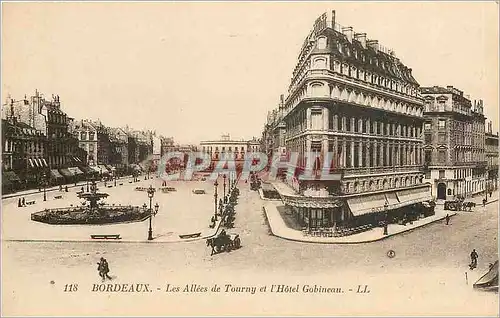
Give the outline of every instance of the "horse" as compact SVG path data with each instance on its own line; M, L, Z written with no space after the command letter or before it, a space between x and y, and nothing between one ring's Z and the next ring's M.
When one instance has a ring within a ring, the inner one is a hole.
M469 210L470 212L473 206L474 208L476 205L476 203L472 202L465 202L463 203L464 211L467 207Z
M233 242L231 240L229 236L224 237L222 236L218 236L216 237L207 239L206 244L212 248L211 252L211 256L224 250L228 252L232 249Z

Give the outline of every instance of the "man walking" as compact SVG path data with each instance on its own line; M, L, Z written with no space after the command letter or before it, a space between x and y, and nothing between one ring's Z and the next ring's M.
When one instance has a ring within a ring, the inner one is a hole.
M478 255L475 249L474 248L470 255L471 261L470 269L472 270L477 267L477 263Z
M110 280L113 279L108 275L109 271L109 266L107 260L101 256L100 261L98 264L98 270L99 274L102 279L102 281L105 281L106 278Z
M446 225L449 225L450 217L448 213L446 216Z

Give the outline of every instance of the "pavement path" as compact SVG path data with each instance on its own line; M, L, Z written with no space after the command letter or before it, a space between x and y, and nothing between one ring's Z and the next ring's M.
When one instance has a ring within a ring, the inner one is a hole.
M81 204L81 200L76 196L79 186L72 188L67 192L54 191L47 194L47 201L43 201L43 194L37 192L27 196L26 200L35 200L36 204L23 207L17 207L17 197L2 199L2 240L32 241L96 241L91 239L90 235L120 234L122 239L113 242L143 242L152 243L183 242L203 239L215 235L219 229L220 217L214 229L209 228L210 220L214 213L214 187L211 181L169 181L168 186L175 187L177 191L168 193L156 192L152 202L160 205L159 213L152 219L154 241L147 241L147 236L149 225L149 219L139 222L103 225L52 225L31 221L31 213L40 211L46 208L77 206ZM157 188L161 187L162 179L155 179L130 183L126 179L122 181L123 185L107 188L101 183L98 191L108 193L109 197L104 201L108 204L141 206L145 203L149 205L149 200L145 192L135 191L135 187L147 187L151 185ZM178 236L195 233L200 233L199 237L191 239L183 239ZM193 194L194 189L204 189L206 194ZM222 182L219 182L218 193L223 194L224 190ZM63 199L54 199L59 195L63 195Z

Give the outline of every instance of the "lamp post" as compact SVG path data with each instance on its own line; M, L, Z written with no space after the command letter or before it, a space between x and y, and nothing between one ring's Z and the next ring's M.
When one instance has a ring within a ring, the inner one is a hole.
M387 212L388 204L389 203L385 202L384 207L384 219L385 217L384 224L384 230L383 235L388 235L388 220L387 222L388 217Z
M217 188L218 186L217 179L214 183L214 213L215 221L217 221Z
M46 201L47 201L46 195L46 191L47 175L45 171L42 175L43 179L42 181L43 183L44 195L43 200Z
M227 203L226 192L226 174L223 174L223 188L224 194L223 192L224 196L223 197L224 203Z
M153 214L152 205L152 199L154 195L155 191L155 190L151 184L147 191L148 196L150 200L149 211L150 214L149 219L149 225L148 236L148 240L153 240L152 225L152 218ZM156 204L155 207L156 209L156 206L159 204Z
M116 181L117 179L116 172L115 170L114 177L114 185L116 188Z
M87 171L87 176L86 181L87 185L86 183L87 192L89 192L89 182L90 176L88 172Z

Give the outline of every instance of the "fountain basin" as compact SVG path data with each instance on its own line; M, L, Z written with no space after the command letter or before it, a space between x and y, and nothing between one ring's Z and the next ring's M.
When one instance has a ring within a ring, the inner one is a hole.
M33 213L31 215L31 220L38 222L55 225L99 225L123 223L134 222L142 222L150 216L149 210L134 206L116 206L102 205L92 211L86 206L70 208L66 208L46 209L42 211Z

